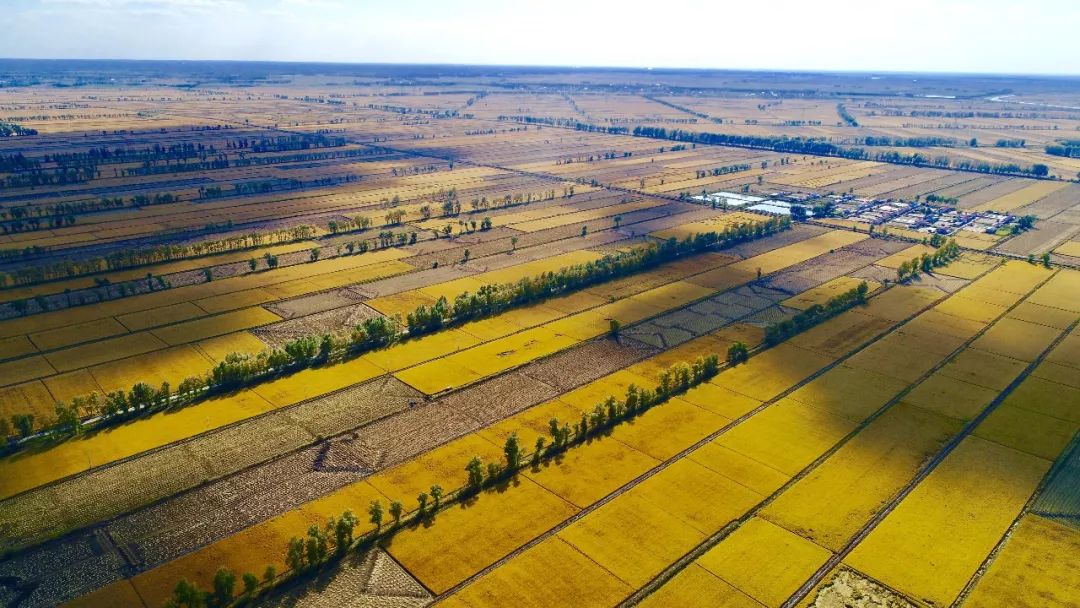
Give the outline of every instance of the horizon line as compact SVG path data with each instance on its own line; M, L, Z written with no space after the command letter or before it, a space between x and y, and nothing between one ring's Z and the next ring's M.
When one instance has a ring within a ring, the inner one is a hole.
M1080 73L1038 73L959 71L921 71L912 69L898 70L848 70L836 68L769 68L723 67L652 66L608 65L590 64L582 65L530 63L518 64L397 61L300 60L290 59L197 59L100 57L88 58L66 57L0 57L0 61L86 62L181 63L241 63L346 66L452 67L556 69L578 71L592 70L645 72L656 71L781 73L811 74L894 75L973 77L1011 77L1071 79L1080 79Z

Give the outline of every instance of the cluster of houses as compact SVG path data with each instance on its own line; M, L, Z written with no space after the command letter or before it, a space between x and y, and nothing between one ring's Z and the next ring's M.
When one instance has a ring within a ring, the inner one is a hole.
M994 233L1016 220L1015 216L993 212L963 210L946 205L888 199L884 200L855 197L850 194L821 195L801 192L777 192L764 195L750 195L745 193L718 192L690 197L695 201L726 209L735 208L766 213L814 218L834 217L879 226L891 226L930 234L953 235L960 231Z
M833 209L833 216L866 223L877 226L892 226L929 234L952 235L960 231L966 231L982 233L994 233L1004 226L1014 221L1014 216L995 212L964 210L940 204L891 200L850 198L837 202Z

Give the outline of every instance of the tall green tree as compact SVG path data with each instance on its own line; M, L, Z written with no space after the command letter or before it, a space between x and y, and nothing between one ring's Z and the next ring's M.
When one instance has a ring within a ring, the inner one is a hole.
M517 470L520 466L522 453L516 432L512 432L504 444L504 454L506 461L506 467L508 471L512 472Z
M376 526L376 531L380 530L383 520L383 507L380 500L375 500L370 503L368 511L370 524L371 523Z
M484 478L484 474L483 463L479 456L475 456L470 459L465 468L467 475L467 487L473 491L478 491L483 486Z
M212 597L216 606L226 606L232 602L234 594L236 578L234 574L225 568L219 568L214 575L212 586L213 586Z
M389 513L394 521L394 527L400 526L400 522L403 511L403 505L400 501L394 500L389 504Z

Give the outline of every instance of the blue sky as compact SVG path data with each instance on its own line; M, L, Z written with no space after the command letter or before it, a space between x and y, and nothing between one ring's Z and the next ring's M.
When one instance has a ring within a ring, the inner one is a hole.
M1075 41L1080 21L1080 0L912 0L886 3L872 0L770 0L766 1L674 0L592 2L585 0L504 1L466 0L5 0L0 57L54 58L215 59L356 62L398 62L602 66L868 70L1062 74L1080 74L1080 45Z

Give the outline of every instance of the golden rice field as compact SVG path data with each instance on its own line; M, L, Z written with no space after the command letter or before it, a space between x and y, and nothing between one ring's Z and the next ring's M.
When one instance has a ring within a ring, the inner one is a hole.
M238 86L104 85L4 88L3 112L40 134L0 139L0 155L20 154L56 168L44 151L128 148L146 157L100 160L93 175L65 185L17 185L25 171L1 167L0 216L0 273L56 262L58 276L0 289L0 428L11 447L0 460L0 605L27 589L24 606L161 608L182 578L208 591L219 568L262 576L269 564L278 574L249 605L278 606L296 576L302 605L335 605L338 569L294 571L285 555L288 542L350 509L357 516L356 537L379 534L370 549L396 569L348 596L378 606L841 606L1076 606L1080 601L1074 504L1036 509L1073 460L1080 424L1080 292L1074 187L1066 181L797 153L651 137L634 127L761 137L812 137L849 144L859 138L933 138L963 127L966 145L927 146L926 155L986 163L1047 164L1052 179L1075 174L1074 160L1042 154L1055 124L1069 132L1080 123L1060 109L993 117L1008 105L976 94L962 101L986 118L931 116L960 100L891 95L863 82L873 97L757 96L647 89L616 70L605 89L587 72L530 76L508 71L501 86L463 72L458 82L307 76ZM830 195L924 201L931 193L969 210L1036 216L1036 230L1016 234L959 232L960 256L912 281L896 282L900 265L935 251L919 233L832 219L628 272L387 345L291 369L194 401L103 424L88 406L75 412L88 427L73 437L44 436L74 399L201 377L238 354L257 356L303 336L347 338L368 318L404 323L420 307L602 260L607 255L763 221L764 213L700 205L689 197L719 191L757 196ZM571 429L595 418L597 405L668 380L669 367L717 353L720 371L701 383L530 464L538 437L551 444L553 419ZM498 466L511 436L519 441L527 463L473 493L465 492L469 459ZM215 147L229 166L183 167L200 157L157 158L154 151L180 142ZM76 263L117 252L148 257L136 264L102 260L91 274L71 272ZM81 206L71 222L14 223L16 215L48 219L59 204ZM418 517L418 497L439 484L442 510ZM820 315L779 341L775 324ZM865 282L866 302L830 310ZM1020 147L992 145L1020 130L1031 141ZM767 84L753 75L725 84L733 90ZM747 360L726 362L735 342L746 343ZM116 209L86 210L105 196L119 198ZM836 105L842 102L860 126L844 125ZM168 253L159 246L201 244L184 254ZM385 512L380 525L368 518L372 500ZM867 145L867 149L910 153L909 146ZM402 503L401 526L392 524L391 501ZM682 91L701 86L674 74ZM172 196L138 203L139 194Z
M428 524L408 526L385 543L386 550L417 580L452 606L536 605L553 597L607 606L636 596L649 606L685 600L687 605L714 605L780 606L839 551L846 566L900 594L939 605L953 601L1001 539L1071 435L1059 429L1054 449L1034 441L1044 415L1009 397L921 481L914 476L950 439L969 432L963 425L1025 368L1014 365L974 378L994 358L1032 364L1072 326L1025 334L1025 341L999 354L1020 321L1010 316L1023 305L1053 297L1063 271L1034 272L1022 262L992 268L954 295L931 295L928 288L892 287L872 296L865 309L843 313L788 344L774 347L603 437L569 451L558 460L521 473L516 480L446 510ZM353 504L358 511L373 496L386 500L409 497L444 479L462 479L461 463L473 455L497 461L503 441L513 432L526 440L545 433L548 417L572 420L605 396L647 383L661 362L706 351L720 345L709 335L605 377L311 503L83 599L77 605L155 605L169 597L168 585L182 576L206 585L219 565L241 572L279 561L288 526L297 531L332 506ZM873 349L918 353L927 371L917 376L884 368L885 358L866 358ZM1067 593L1068 571L1048 564L1034 571L1050 593ZM904 488L910 490L866 538L849 547L856 533ZM925 342L923 329L944 325L943 317L954 317L951 349ZM1019 537L1005 543L1015 551L1044 551ZM852 335L852 316L881 320ZM993 568L969 600L978 601L981 585L999 585ZM996 316L978 304L993 295ZM989 287L1010 284L1018 293L989 291ZM977 393L967 378L993 387ZM1018 387L1045 381L1032 376ZM563 574L545 586L554 569ZM822 503L822 494L842 498ZM692 562L676 562L689 552Z

